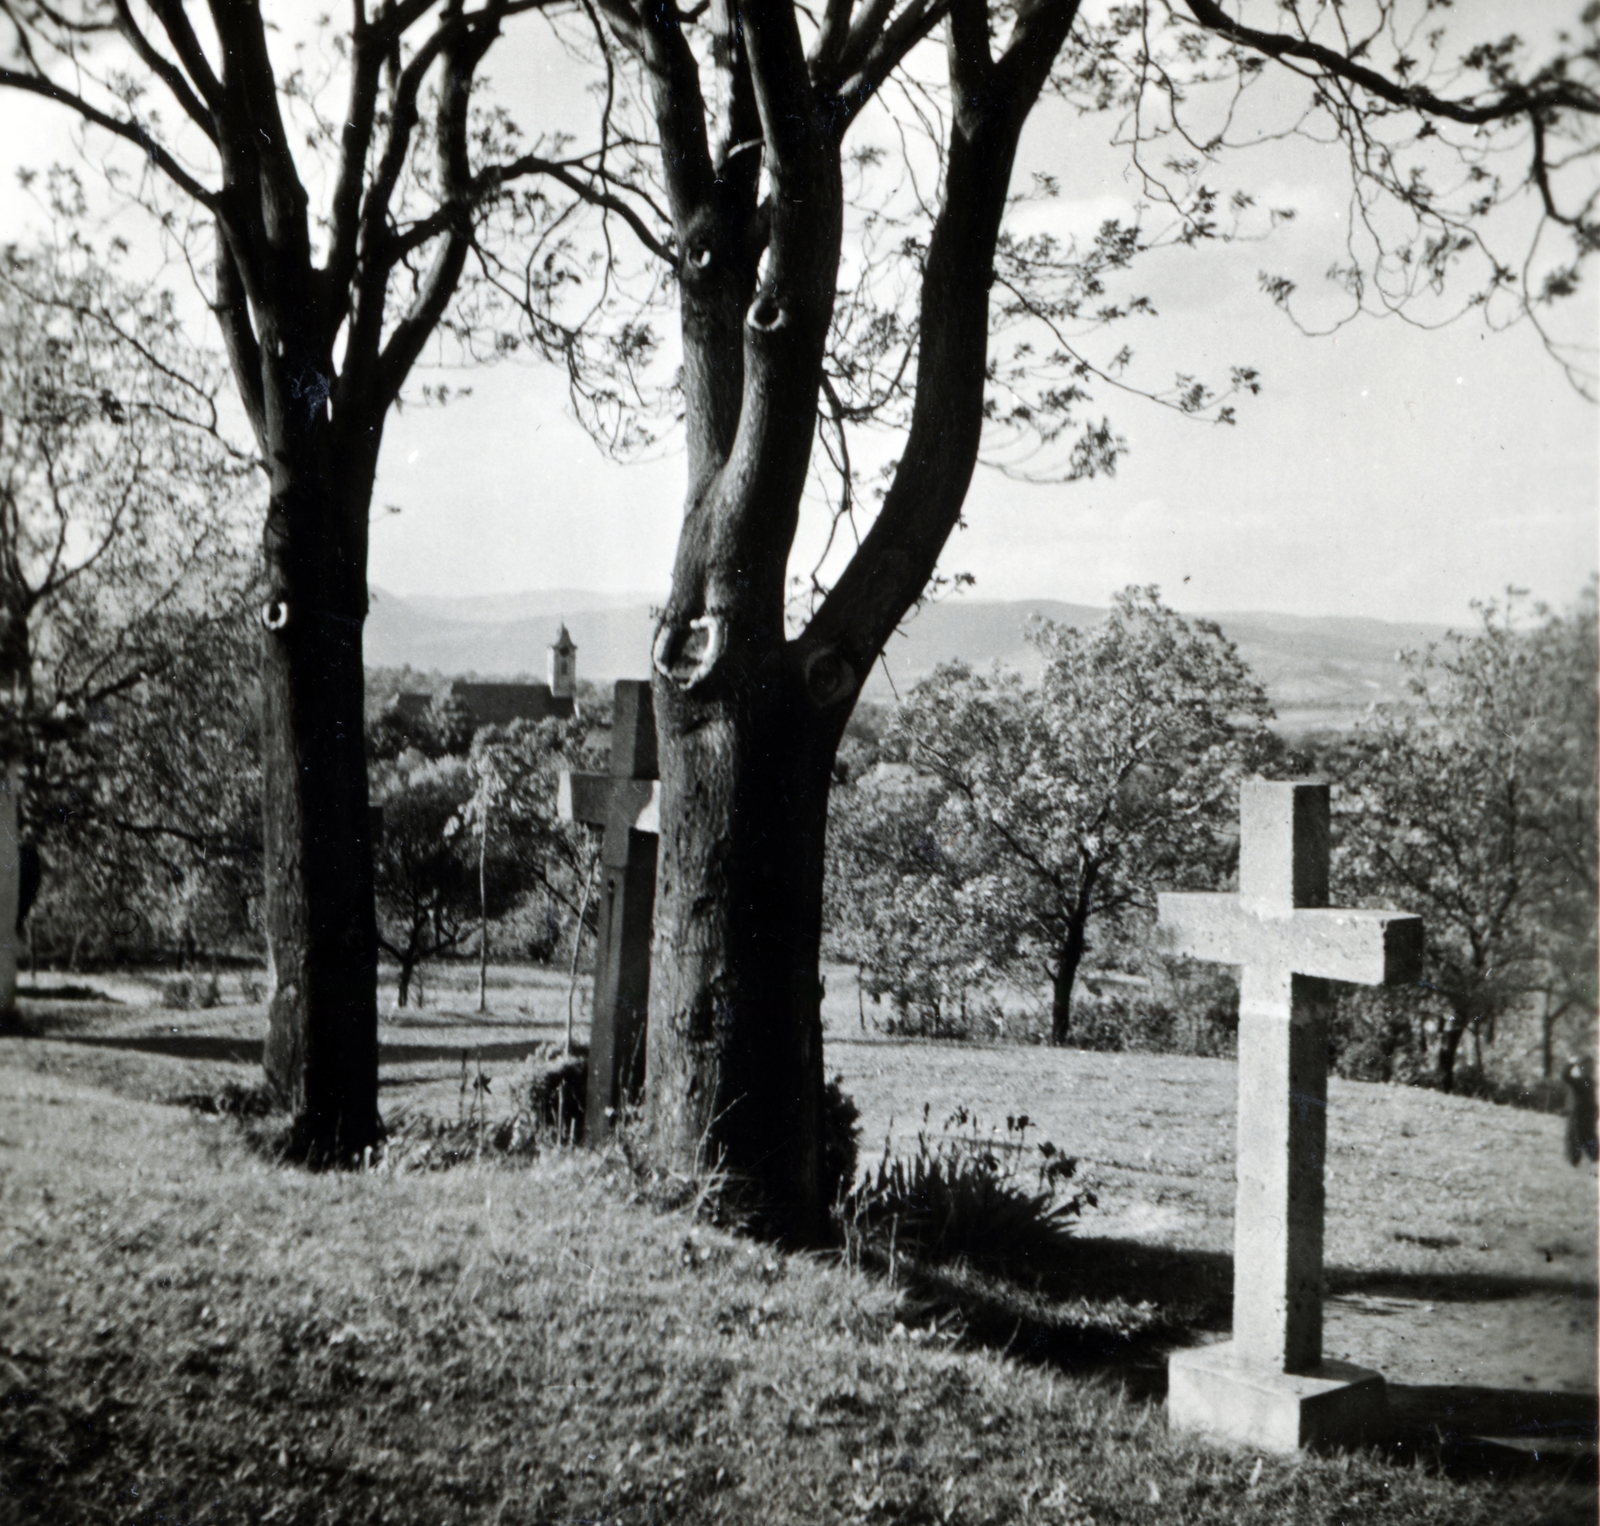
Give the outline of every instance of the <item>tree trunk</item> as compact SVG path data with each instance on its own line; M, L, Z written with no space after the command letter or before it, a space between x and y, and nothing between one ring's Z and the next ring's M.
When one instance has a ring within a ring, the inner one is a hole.
M20 759L10 759L0 769L0 1032L17 1025L18 927L21 881L19 801L22 784L22 764Z
M281 408L269 410L270 438L282 447L268 455L272 482L265 538L269 598L263 609L263 745L266 913L271 991L264 1061L268 1081L294 1114L292 1146L299 1153L319 1161L352 1158L382 1137L377 1102L377 948L364 736L362 630L366 613L366 522L380 429L332 428L322 396L305 380L268 391ZM301 378L331 375L331 360L299 365Z
M1069 922L1067 935L1059 952L1052 982L1052 1021L1051 1044L1056 1047L1064 1047L1069 1041L1072 991L1085 948L1085 925L1087 918L1074 917Z
M1091 910L1094 887L1098 876L1098 864L1090 862L1083 867L1083 875L1075 902L1068 912L1066 934L1058 954L1057 963L1053 978L1052 1030L1051 1041L1053 1046L1060 1047L1068 1043L1073 985L1086 948L1086 930Z
M689 1174L721 1166L759 1212L761 1225L803 1243L822 1239L834 1184L821 1181L823 1083L819 964L825 830L834 728L815 718L798 675L780 649L709 706L658 678L656 688L662 804L647 1063L649 1145L654 1158Z
M1052 1018L1051 1041L1053 1047L1067 1046L1070 1030L1071 1006L1071 995L1076 973L1077 960L1072 958L1063 950L1059 956L1057 966L1052 977Z
M1446 1021L1441 1033L1438 1058L1438 1071L1441 1089L1448 1094L1453 1090L1454 1068L1460 1041L1468 1025L1468 1019L1462 1014L1452 1011Z
M481 825L478 870L480 906L478 1013L487 1013L487 975L489 938L487 912L486 881L486 853L487 821L486 817Z
M993 63L980 11L952 10L951 72L956 91L941 213L930 238L923 282L915 407L902 461L872 530L800 638L785 641L784 598L838 277L843 218L839 142L812 89L793 8L760 0L713 1L708 22L734 89L715 136L729 152L709 152L695 61L676 22L662 27L647 10L640 37L654 86L667 188L684 260L679 268L690 489L669 601L653 649L660 777L660 826L647 1059L647 1149L657 1164L697 1175L716 1165L745 1187L759 1224L800 1243L822 1238L833 1184L822 1182L823 1088L819 963L826 812L834 753L860 688L888 637L922 590L958 517L982 432L989 284L1017 135L1076 11L1069 5L1022 23L1003 71ZM741 149L759 136L766 192L757 215L755 160Z

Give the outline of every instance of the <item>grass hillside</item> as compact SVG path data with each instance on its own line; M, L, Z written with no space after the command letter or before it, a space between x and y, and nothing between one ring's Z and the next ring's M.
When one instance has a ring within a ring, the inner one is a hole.
M962 1103L988 1119L1024 1107L1099 1190L1070 1260L1020 1288L955 1269L886 1279L826 1257L788 1255L642 1201L620 1156L548 1149L530 1164L484 1159L449 1170L312 1175L266 1159L240 1127L171 1100L257 1076L263 1010L244 1003L196 1013L139 1004L136 983L122 983L122 1005L30 1004L34 1037L0 1040L0 1519L19 1522L1070 1522L1544 1522L1593 1520L1595 1491L1572 1474L1574 1442L1594 1425L1594 1179L1558 1160L1553 1119L1395 1089L1335 1083L1330 1172L1331 1349L1382 1360L1393 1381L1400 1436L1389 1454L1277 1461L1168 1435L1161 1412L1162 1352L1171 1341L1211 1338L1226 1320L1232 1067L1220 1062L831 1038L828 1057L862 1105L867 1158L894 1117L896 1137ZM384 1025L384 1109L392 1123L455 1116L477 1096L499 1111L520 1056L564 1021L565 988L551 979L497 988L488 1019L432 1008Z

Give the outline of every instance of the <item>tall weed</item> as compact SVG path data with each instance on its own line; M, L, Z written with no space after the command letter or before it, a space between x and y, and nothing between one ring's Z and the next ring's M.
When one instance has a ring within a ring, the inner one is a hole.
M1078 1164L1049 1141L1027 1142L1032 1123L1026 1114L1007 1116L1003 1136L997 1126L984 1130L978 1117L965 1106L955 1110L935 1135L930 1126L930 1108L926 1106L912 1155L895 1155L889 1140L877 1165L841 1199L835 1214L848 1252L853 1261L886 1259L891 1266L902 1257L927 1264L967 1261L998 1273L1036 1275L1056 1267L1069 1252L1073 1227L1085 1207L1096 1206L1095 1194L1087 1188L1070 1189Z

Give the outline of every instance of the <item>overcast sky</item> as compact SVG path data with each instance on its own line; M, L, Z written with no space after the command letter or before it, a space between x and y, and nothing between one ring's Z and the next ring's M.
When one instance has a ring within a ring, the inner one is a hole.
M1364 319L1320 340L1299 336L1257 287L1258 269L1289 269L1311 280L1340 255L1346 199L1336 151L1270 149L1226 172L1274 205L1295 204L1299 217L1272 243L1165 256L1141 275L1161 314L1125 336L1159 373L1221 373L1238 361L1261 371L1264 393L1240 407L1235 428L1193 423L1134 398L1109 395L1098 404L1130 445L1114 479L1053 486L1022 484L981 468L942 570L976 575L975 598L1044 597L1099 604L1124 583L1158 583L1171 603L1189 610L1265 610L1460 623L1469 603L1515 584L1554 604L1567 603L1596 567L1600 471L1596 411L1575 393L1529 327L1493 334L1473 315L1438 333ZM369 580L396 593L472 594L561 587L663 594L668 582L682 498L683 460L674 443L656 461L624 467L606 461L571 417L559 376L515 363L465 377L474 394L443 409L408 408L389 424L375 498ZM1032 122L1017 174L1043 169L1061 178L1065 226L1088 226L1134 202L1122 157L1106 148L1104 124L1081 124L1057 107ZM24 235L29 205L8 189L15 166L72 157L61 111L0 92L0 159L8 186L0 201L7 238ZM564 87L548 54L533 46L501 54L494 79L508 93L546 103ZM1592 274L1587 303L1568 328L1593 335L1597 325Z

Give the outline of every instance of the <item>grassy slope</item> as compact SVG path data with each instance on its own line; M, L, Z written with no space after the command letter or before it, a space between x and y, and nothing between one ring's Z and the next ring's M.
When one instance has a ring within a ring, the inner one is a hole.
M218 1071L214 1063L33 1040L0 1042L0 1394L0 1513L19 1521L897 1521L1490 1522L1593 1519L1593 1493L1448 1481L1373 1458L1262 1462L1167 1435L1157 1406L1128 1398L1120 1382L1019 1363L898 1326L910 1310L879 1282L804 1258L789 1258L632 1202L615 1162L583 1156L425 1176L311 1176L262 1164L229 1126L151 1102ZM1226 1149L1205 1118L1212 1082L1173 1100L1217 1168L1185 1177L1188 1132L1169 1128L1143 1161L1129 1077L1153 1063L1082 1055L1084 1065L1130 1065L1099 1093L1085 1084L1062 1115L1123 1140L1093 1164L1127 1213L1118 1182L1160 1162L1160 1183L1188 1181L1199 1222L1210 1223ZM1007 1084L982 1070L993 1051L934 1050L925 1062L893 1045L879 1067L894 1090L1000 1106ZM1461 1115L1487 1138L1523 1116L1488 1110ZM1449 1126L1433 1144L1450 1172ZM864 1065L856 1087L876 1117ZM1038 1053L1015 1057L1037 1081Z

